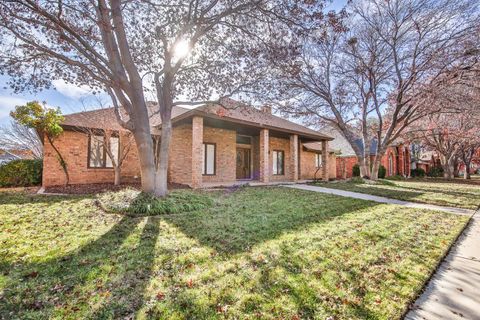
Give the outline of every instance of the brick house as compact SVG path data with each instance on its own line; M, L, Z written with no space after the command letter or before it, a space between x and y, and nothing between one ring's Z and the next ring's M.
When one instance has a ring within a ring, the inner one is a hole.
M193 109L174 107L172 117L173 131L170 154L168 177L169 182L189 186L193 188L233 184L246 181L265 183L303 180L317 178L326 179L335 177L335 155L328 151L328 142L333 138L271 114L271 108L265 107L260 110L231 101L233 108L216 105L206 105ZM112 149L118 150L126 133L116 120L113 108L108 108L66 115L62 125L64 132L54 142L67 164L71 184L113 183L114 173L111 162L102 146L98 145L91 135L101 135L102 130L91 130L104 128L99 123L108 123L108 129L118 133L111 138ZM45 141L43 181L45 187L65 184L65 177L52 146ZM132 147L121 167L122 181L128 182L141 181L137 149ZM152 135L160 135L161 129L160 116L152 112L154 104L150 104L150 123ZM316 143L315 148L304 147L308 143Z
M347 179L353 177L353 167L359 162L354 151L347 140L336 129L328 129L327 133L335 139L330 144L330 148L336 150L336 179ZM410 145L404 142L400 142L390 146L381 160L381 164L386 168L386 176L400 175L406 177L410 177L411 163L410 157L411 157ZM376 153L377 144L377 140L372 140L370 148L370 160L373 161ZM357 139L356 142L359 148L363 151L363 144L361 139Z

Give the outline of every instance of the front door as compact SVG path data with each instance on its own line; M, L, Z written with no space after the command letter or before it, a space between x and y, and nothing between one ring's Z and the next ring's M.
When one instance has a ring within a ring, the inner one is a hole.
M244 148L237 148L236 155L236 178L239 179L250 179L250 159L251 152L250 154L250 149Z

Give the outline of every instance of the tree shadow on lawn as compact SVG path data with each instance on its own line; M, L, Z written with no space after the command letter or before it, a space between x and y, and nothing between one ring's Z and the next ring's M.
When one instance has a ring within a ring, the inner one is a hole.
M80 311L83 317L89 314L88 318L118 318L133 314L142 306L144 291L150 279L155 256L155 246L159 232L159 219L148 218L139 238L133 243L128 243L127 238L132 235L143 219L124 217L107 232L96 240L67 255L46 262L26 264L0 265L5 281L4 297L0 297L0 314L14 314L21 318L35 315L47 318L55 316L63 318L75 318L75 314Z
M3 276L5 289L0 301L0 314L11 314L21 318L36 317L46 318L53 317L70 318L78 316L90 318L132 318L144 303L145 293L153 275L155 259L158 254L155 248L160 231L160 223L164 222L180 231L187 237L198 241L200 245L214 249L227 260L231 255L248 251L255 245L275 238L286 232L300 231L313 223L322 223L349 213L378 205L377 203L316 193L286 189L274 199L270 193L266 199L260 190L255 201L248 202L248 192L245 199L241 198L232 204L227 200L214 207L190 213L143 218L124 217L107 232L94 241L65 256L44 262L23 264L19 263L0 264L0 276ZM140 232L138 229L146 219L146 224ZM179 308L173 303L172 309ZM189 310L178 310L183 313Z
M247 196L243 202L234 204L224 203L212 208L191 213L166 216L162 217L166 222L173 225L186 235L196 240L201 244L209 247L221 254L229 255L249 251L254 245L277 237L286 232L307 228L309 224L325 222L339 216L362 209L380 205L374 202L304 191L288 189L289 196L280 195L271 201L249 201Z

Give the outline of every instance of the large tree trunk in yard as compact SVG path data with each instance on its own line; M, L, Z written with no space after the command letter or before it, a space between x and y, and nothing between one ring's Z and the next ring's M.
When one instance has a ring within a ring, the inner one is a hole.
M381 160L382 156L378 155L374 158L372 169L371 179L377 181L379 177L378 178L379 167L380 169Z
M153 151L153 144L152 139L149 128L147 129L143 129L137 130L133 133L137 148L140 165L141 177L141 185L142 191L149 193L155 193L155 167Z
M166 120L164 123L162 120L161 140L158 165L156 172L155 191L155 195L162 197L166 196L168 193L168 167L169 153L172 134L172 127L171 120Z
M466 162L465 165L464 179L471 179L470 164L470 163L467 164Z
M357 158L359 163L360 173L361 178L366 177L370 178L371 177L370 166L370 160L369 156L365 156L365 154L363 157L359 157Z
M442 164L444 169L444 178L449 179L453 179L454 175L454 161L453 157L449 157L451 158L446 159L446 161Z

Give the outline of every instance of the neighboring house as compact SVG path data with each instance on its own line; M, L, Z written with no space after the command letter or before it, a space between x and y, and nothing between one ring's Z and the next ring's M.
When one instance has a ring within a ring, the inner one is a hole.
M11 161L21 159L21 157L7 150L1 150L0 148L0 165L2 165Z
M438 155L435 151L424 151L422 152L421 152L417 160L412 163L412 168L417 168L422 169L428 174L431 169L435 167L442 167L440 161L440 159Z
M349 143L338 130L331 128L324 131L335 139L330 144L330 148L336 151L336 179L345 179L353 177L353 168L358 162L357 156ZM410 149L408 144L401 142L388 147L388 148L380 163L386 168L386 176L400 175L406 177L410 176ZM371 143L370 148L370 159L372 162L376 154L377 142L374 138ZM363 153L363 144L361 139L357 139L355 142L362 151Z
M194 188L209 186L234 184L237 180L265 182L293 181L317 178L335 178L334 155L325 156L331 137L271 114L271 108L265 107L260 110L231 101L227 108L217 105L206 105L193 109L174 107L172 116L173 130L170 154L168 177L169 182L186 185ZM71 184L83 184L113 182L114 174L111 164L102 146L97 144L98 139L90 139L84 128L101 128L105 118L111 130L124 131L116 120L113 109L109 108L66 115L62 125L64 132L53 142L66 161ZM44 187L65 184L65 177L51 145L45 142L43 181ZM138 181L140 177L139 163L136 148L132 148L121 167L123 181ZM151 133L159 136L162 128L159 114L152 113L154 104L149 104ZM313 149L304 147L306 143L320 143ZM118 149L118 138L113 137L112 145Z

